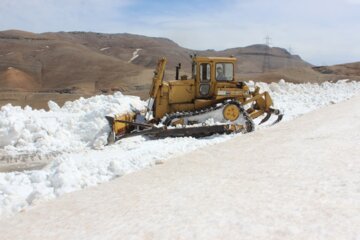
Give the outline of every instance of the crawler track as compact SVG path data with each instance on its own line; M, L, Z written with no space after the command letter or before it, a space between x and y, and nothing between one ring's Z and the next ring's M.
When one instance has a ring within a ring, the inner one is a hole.
M175 120L179 119L183 119L189 124L202 123L205 118L209 119L210 118L216 119L220 124L218 125L229 124L240 124L240 123L244 125L243 132L251 132L255 130L255 125L251 118L247 112L241 104L241 103L235 100L226 100L226 101L219 103L215 106L209 107L194 111L190 111L178 112L167 115L167 116L160 122L166 126L170 126ZM231 104L235 104L240 110L241 116L237 120L233 122L229 122L229 121L223 118L222 111L224 110L225 106Z

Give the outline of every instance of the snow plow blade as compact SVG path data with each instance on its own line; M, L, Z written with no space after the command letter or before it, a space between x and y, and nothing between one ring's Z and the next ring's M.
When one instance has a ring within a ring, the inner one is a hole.
M120 121L134 122L135 117L135 113L129 113L127 114L117 115L113 116L115 117L109 116L104 117L107 119L110 129L110 131L107 140L108 144L113 144L116 140L116 136L120 136L130 132L133 130L133 125L135 124L130 125L126 123Z
M115 118L108 116L106 118L113 130L110 133L108 139L108 145L125 138L136 136L146 136L152 139L158 139L170 137L193 137L198 138L210 136L216 134L228 134L241 131L245 128L242 125L230 124L207 126L187 127L173 128L169 128L165 126L159 127L151 124L134 122ZM128 126L123 129L132 129L128 132L117 132L113 129L117 129L117 124L121 124L121 126Z

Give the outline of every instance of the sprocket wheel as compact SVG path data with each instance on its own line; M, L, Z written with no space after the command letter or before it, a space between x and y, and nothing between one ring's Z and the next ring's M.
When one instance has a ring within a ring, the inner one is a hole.
M235 104L228 104L224 107L223 112L223 116L225 120L234 121L238 119L240 115L241 111L237 105Z

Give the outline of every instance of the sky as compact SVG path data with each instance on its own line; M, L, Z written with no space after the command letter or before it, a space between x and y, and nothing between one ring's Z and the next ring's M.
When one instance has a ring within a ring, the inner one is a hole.
M153 0L0 0L0 30L16 29L38 33L45 32L68 31L88 31L106 33L130 33L158 37L165 37L174 41L183 47L198 50L212 49L221 50L228 48L248 46L254 44L265 43L266 36L271 37L270 46L287 48L291 53L300 55L303 59L315 65L328 65L360 61L360 0L222 0L193 0L189 1Z

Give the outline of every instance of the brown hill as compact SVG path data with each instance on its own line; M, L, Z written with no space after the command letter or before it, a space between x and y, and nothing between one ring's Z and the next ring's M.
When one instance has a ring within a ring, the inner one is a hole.
M342 64L331 66L325 66L313 67L314 70L320 73L328 78L332 80L343 79L347 79L360 80L360 62L356 62L354 63Z
M117 58L99 53L75 41L72 42L45 36L41 34L36 34L24 33L17 31L0 32L0 73L2 77L0 81L4 81L4 74L10 68L15 68L27 75L31 77L36 84L32 84L31 88L25 89L31 91L63 91L63 90L88 93L92 93L96 90L107 88L121 87L125 88L129 86L132 87L132 78L139 75L145 68L129 63ZM6 86L1 85L1 91ZM8 85L7 88L12 87Z
M254 45L246 47L229 49L221 51L208 50L204 51L200 51L183 48L169 39L149 37L139 35L127 34L106 34L87 32L71 32L69 33L62 32L58 33L48 33L40 34L44 37L53 38L66 41L74 42L86 46L96 52L123 60L128 62L132 57L137 48L139 56L130 62L149 68L154 68L160 55L168 58L168 67L173 70L180 61L183 64L184 70L188 71L190 68L190 60L189 55L195 53L199 55L212 56L233 56L238 57L239 61L237 69L237 73L261 73L265 70L269 70L282 69L292 67L307 67L312 66L305 62L297 55L292 55L284 49L278 48L270 48L265 45ZM268 69L264 69L264 54L267 54L270 63Z
M113 57L128 62L133 57L133 53L139 48L139 57L131 61L134 64L145 67L154 68L159 57L164 56L168 58L168 65L173 68L179 62L189 62L189 53L194 52L192 51L181 47L169 39L149 37L139 35L127 34L106 34L87 32L61 32L57 33L44 33L43 36L83 45L100 54Z
M255 45L243 48L228 49L223 51L195 51L181 47L169 39L149 37L129 34L104 34L88 32L65 32L37 34L14 30L0 32L0 74L5 72L10 66L30 76L36 84L32 84L31 88L23 87L31 91L68 91L89 93L100 90L108 90L112 88L117 88L127 91L132 91L145 88L150 84L151 74L150 69L154 68L159 57L164 56L168 58L168 68L172 71L177 63L182 62L184 71L188 72L190 68L190 61L189 54L196 52L200 55L227 56L234 55L240 60L236 69L238 74L260 74L265 70L270 71L292 67L306 67L311 66L298 56L289 54L286 50L278 48L269 48L264 45ZM270 64L264 69L264 54L267 54ZM15 86L7 85L7 88L19 89ZM136 51L139 56L135 56ZM5 85L0 88L4 89Z

